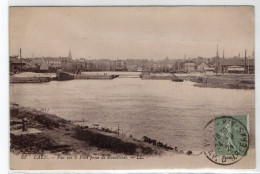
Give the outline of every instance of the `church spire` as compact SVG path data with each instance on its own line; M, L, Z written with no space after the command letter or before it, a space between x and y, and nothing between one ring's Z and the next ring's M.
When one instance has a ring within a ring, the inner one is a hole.
M71 50L69 50L68 58L72 59L72 57Z

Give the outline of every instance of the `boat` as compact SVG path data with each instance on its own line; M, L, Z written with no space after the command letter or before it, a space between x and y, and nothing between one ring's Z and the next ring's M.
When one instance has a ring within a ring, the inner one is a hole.
M173 82L183 82L185 80L181 79L172 79Z
M173 74L173 76L172 81L175 82L183 82L184 80L185 79L180 79L180 78Z
M65 72L61 70L58 70L56 74L56 78L58 81L73 80L74 78L74 76L72 74Z
M115 70L116 71L124 71L124 68L120 67L116 67Z
M35 77L37 76L33 77L17 77L11 76L10 79L10 83L37 83L50 82L51 80L51 78L49 77Z

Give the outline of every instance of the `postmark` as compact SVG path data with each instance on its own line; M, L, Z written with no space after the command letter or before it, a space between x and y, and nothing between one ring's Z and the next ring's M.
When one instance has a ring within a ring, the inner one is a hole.
M246 115L238 115L236 116L218 116L208 122L204 129L205 136L204 145L204 149L205 147L204 153L209 160L217 164L222 165L230 165L236 163L242 159L247 153L249 146L249 135L247 126L248 116Z

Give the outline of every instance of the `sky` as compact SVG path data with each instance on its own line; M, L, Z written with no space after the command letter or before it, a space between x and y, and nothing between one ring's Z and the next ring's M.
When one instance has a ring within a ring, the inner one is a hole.
M9 12L9 45L10 55L18 55L20 47L22 50L22 57L44 57L49 56L53 57L64 56L68 56L69 50L71 50L73 59L79 58L100 59L151 59L156 60L168 58L173 59L184 58L184 53L187 57L215 57L218 44L220 57L225 51L225 57L229 57L238 56L238 54L244 55L245 48L250 56L254 49L254 8L251 6L206 6L202 7L188 6L178 7L173 7L10 7Z

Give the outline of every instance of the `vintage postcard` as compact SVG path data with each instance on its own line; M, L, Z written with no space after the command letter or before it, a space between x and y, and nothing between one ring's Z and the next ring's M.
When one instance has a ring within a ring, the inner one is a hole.
M9 7L9 22L10 136L10 170L112 170L165 169L254 169L256 161L255 132L255 16L253 6L183 6L147 7Z

